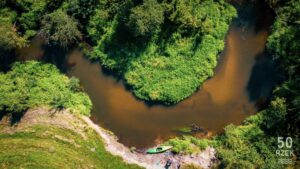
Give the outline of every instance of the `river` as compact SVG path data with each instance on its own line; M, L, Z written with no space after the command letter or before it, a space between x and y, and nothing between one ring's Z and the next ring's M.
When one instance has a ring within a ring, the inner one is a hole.
M226 46L224 50L220 55L218 65L215 70L215 75L204 83L202 87L195 93L187 99L175 105L169 106L158 104L148 104L136 98L131 91L127 90L122 80L118 80L112 75L103 71L99 63L93 63L84 57L82 52L77 48L67 53L56 51L48 51L43 47L41 38L35 38L32 42L30 46L22 49L17 52L20 59L29 58L33 59L48 58L47 61L54 62L50 59L54 55L62 55L59 53L64 53L62 57L66 59L55 63L60 66L66 74L79 78L82 86L90 97L93 103L93 107L91 119L97 124L111 131L118 137L120 142L128 146L134 146L139 148L148 147L166 140L175 136L182 135L176 129L189 126L193 124L204 129L206 132L193 133L198 137L208 137L216 133L222 132L224 127L230 123L239 124L248 116L257 112L266 102L278 78L275 64L265 51L265 44L267 39L269 26L272 24L272 11L264 4L258 3L253 6L239 4L239 16L231 25L227 36L225 40Z

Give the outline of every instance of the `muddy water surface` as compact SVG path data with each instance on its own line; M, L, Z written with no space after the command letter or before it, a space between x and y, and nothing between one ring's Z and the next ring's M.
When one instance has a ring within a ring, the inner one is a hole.
M274 85L274 64L270 65L271 59L264 55L264 50L267 37L268 23L266 23L268 13L262 8L252 8L249 14L257 18L249 21L250 25L244 24L233 23L226 38L226 45L225 50L221 53L218 65L212 78L206 81L199 91L194 94L189 98L173 106L155 105L149 105L133 96L131 92L127 90L122 81L119 81L111 75L105 74L98 63L92 63L88 60L84 58L82 52L76 49L67 54L67 63L66 70L68 75L79 78L83 87L90 97L93 103L92 120L101 126L115 133L119 138L121 142L128 146L133 146L141 148L150 146L179 134L175 129L188 126L194 124L203 128L210 133L221 132L225 126L231 123L239 124L248 116L256 112L258 108L256 105L258 100L265 100ZM33 49L42 49L37 43L33 41L32 45L26 49L22 49L19 55L32 56L37 57L44 54L43 50L31 50ZM261 62L258 70L255 66L262 57L267 61ZM254 97L249 97L253 93L255 93ZM263 66L267 64L270 66Z
M173 137L176 133L174 129L195 124L202 127L211 132L217 132L222 130L224 126L230 123L239 124L247 116L256 112L255 102L250 102L248 96L246 88L250 77L251 70L255 62L255 57L259 54L263 52L267 35L266 31L262 31L256 34L252 31L243 32L240 28L232 27L227 38L227 45L225 50L221 57L220 63L213 78L204 83L203 88L189 98L174 106L153 105L149 105L135 98L130 91L127 91L122 81L118 81L112 77L102 73L101 67L96 63L92 63L85 59L79 51L75 51L70 54L68 62L74 66L69 72L70 75L78 77L92 100L94 105L92 116L93 121L114 132L120 139L120 141L127 145L140 147L141 146L150 145L158 141Z

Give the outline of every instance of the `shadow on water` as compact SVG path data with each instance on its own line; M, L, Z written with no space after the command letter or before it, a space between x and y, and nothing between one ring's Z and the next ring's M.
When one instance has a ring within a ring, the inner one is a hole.
M270 25L272 25L275 15L274 11L268 6L268 4L263 1L259 0L229 0L229 1L237 10L238 14L238 18L234 19L232 23L232 25L239 27L245 27L243 28L250 27L254 27L255 32L257 33L261 30L270 27Z
M45 62L54 64L55 65L59 68L61 72L66 73L69 67L70 66L66 65L67 61L67 50L58 46L45 46L44 52L45 52L42 60Z
M265 52L266 53L260 54L261 55L257 57L255 64L252 69L250 78L247 87L247 89L250 101L254 101L258 100L258 101L264 98L266 98L271 95L272 90L280 80L281 76L280 72L278 68L278 63L275 61Z
M262 53L258 54L255 58L255 63L251 71L249 81L247 85L247 90L250 103L251 102L255 101L258 109L261 109L267 105L269 97L273 89L280 80L280 73L278 69L278 63L269 55L265 49ZM232 0L231 2L236 8L238 12L238 18L234 20L232 24L237 27L241 27L244 31L252 27L254 28L254 32L257 33L264 29L269 31L270 27L273 23L275 15L274 11L264 1L242 0L244 1Z
M270 93L277 79L276 64L264 53L269 27L272 21L272 14L267 11L266 6L258 7L262 4L258 3L253 5L239 7L239 18L235 20L231 26L226 39L226 46L219 59L214 76L206 81L197 92L190 97L175 105L167 106L151 102L145 102L137 99L123 82L120 78L116 78L116 74L110 71L103 69L98 63L92 62L85 58L81 50L77 48L66 53L66 51L52 47L42 49L40 39L34 39L31 46L20 51L19 56L29 56L44 55L44 61L56 64L60 69L68 75L79 78L82 86L93 102L92 120L101 126L112 131L119 139L123 143L128 146L134 146L138 148L147 147L178 135L178 133L173 130L194 124L207 131L208 135L222 132L224 127L230 123L239 124L248 116L257 112L261 105L265 104Z
M104 68L105 67L101 67L101 72L108 76L114 77L115 78L117 82L123 82L122 76L118 73L112 70ZM131 90L130 86L126 86L126 89ZM101 64L97 61L93 62L96 64Z

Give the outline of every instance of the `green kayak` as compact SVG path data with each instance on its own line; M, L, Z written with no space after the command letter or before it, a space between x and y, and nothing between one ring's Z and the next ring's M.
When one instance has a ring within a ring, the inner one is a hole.
M155 148L151 148L147 150L147 153L150 154L155 154L164 152L172 148L172 146L159 146Z

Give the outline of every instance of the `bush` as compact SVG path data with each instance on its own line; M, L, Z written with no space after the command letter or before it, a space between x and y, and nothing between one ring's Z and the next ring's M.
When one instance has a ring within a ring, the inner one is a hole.
M176 153L182 153L189 154L199 152L200 150L204 150L209 146L214 144L214 142L213 140L203 139L199 139L192 136L185 136L181 138L179 138L177 137L169 140L165 143L168 145L169 145L173 146L172 151L174 151Z
M64 75L60 74L59 70L54 66L50 64L45 64L33 61L30 61L23 64L18 62L13 65L12 70L4 74L0 74L0 98L2 98L0 101L0 111L18 112L22 112L28 110L26 109L42 106L50 106L50 108L61 109L69 109L73 112L83 114L88 116L92 107L92 104L88 96L84 93L78 90L79 85L77 80L71 80Z
M275 155L275 151L277 147L276 139L267 135L260 127L254 124L248 124L239 126L230 125L225 128L225 133L222 135L216 137L215 140L216 140L215 147L217 150L217 157L221 160L221 164L222 168L237 168L246 169L250 168L275 169L284 168L284 165L278 165L278 161Z
M191 143L189 138L185 138L181 139L177 138L173 138L173 139L168 140L167 144L173 146L172 151L176 153L192 153L194 151L192 146L194 146Z
M212 141L207 139L199 139L192 137L191 139L191 143L195 144L196 145L201 149L199 150L205 150L211 143L212 145Z

